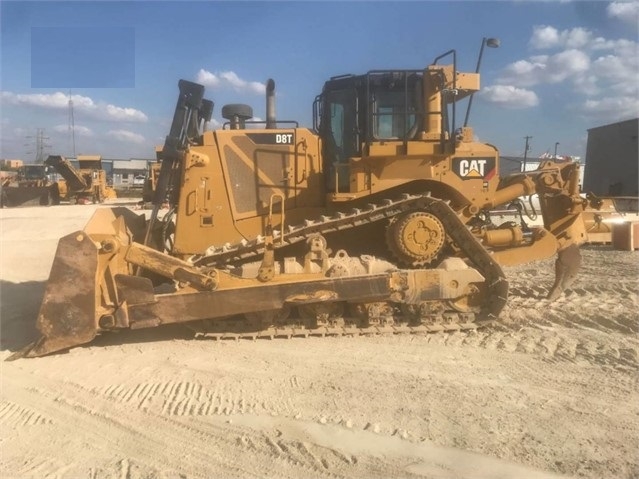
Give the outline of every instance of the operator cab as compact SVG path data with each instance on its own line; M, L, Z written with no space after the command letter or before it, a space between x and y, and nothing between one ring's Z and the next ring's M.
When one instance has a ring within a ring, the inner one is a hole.
M423 70L386 70L384 71L371 71L364 75L346 75L332 78L325 83L322 94L317 97L314 103L314 128L323 140L324 169L326 173L328 192L347 192L349 188L349 159L369 155L370 144L390 142L405 142L416 139L418 134L422 129L423 113L422 86Z
M46 179L47 169L44 165L36 164L30 164L26 165L22 165L21 172L23 179L28 180L42 180Z

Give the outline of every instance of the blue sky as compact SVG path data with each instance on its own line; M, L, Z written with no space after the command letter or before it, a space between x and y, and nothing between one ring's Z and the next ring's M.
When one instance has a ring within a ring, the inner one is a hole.
M482 90L474 99L469 124L474 127L476 139L496 145L504 155L523 155L525 136L531 136L529 158L553 151L558 141L558 154L585 157L587 129L639 116L639 2L526 1L373 1L327 2L260 1L37 2L1 1L0 158L34 159L28 136L35 136L36 128L44 128L50 154L72 155L72 144L69 132L68 98L73 95L76 154L100 154L108 158L154 158L154 146L162 144L170 125L180 77L207 85L207 97L216 102L211 128L222 124L221 107L228 103L246 103L253 106L255 117L265 118L264 85L269 77L276 81L277 118L299 121L302 126L312 126L312 103L327 78L344 73L360 74L373 69L422 68L446 50L456 49L459 71L474 71L483 37L499 37L500 49L485 49L482 61Z

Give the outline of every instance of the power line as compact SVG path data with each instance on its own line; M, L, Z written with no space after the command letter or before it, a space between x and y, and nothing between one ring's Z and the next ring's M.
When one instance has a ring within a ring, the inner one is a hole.
M35 164L43 164L45 159L45 149L50 147L51 145L45 142L50 139L49 137L44 135L45 128L36 128L36 136L27 136L24 138L28 139L35 140L35 145L30 142L25 144L25 146L35 146L35 150L27 151L27 154L35 154Z

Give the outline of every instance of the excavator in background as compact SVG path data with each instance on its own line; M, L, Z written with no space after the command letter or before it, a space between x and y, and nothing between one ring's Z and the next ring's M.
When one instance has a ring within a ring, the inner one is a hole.
M63 199L77 203L75 204L96 203L102 203L106 199L112 199L117 197L115 190L107 186L106 173L102 167L101 156L97 155L78 155L77 159L80 169L76 169L69 160L62 156L56 155L51 155L45 160L45 164L52 167L65 179L55 182L58 190L57 197Z
M496 321L508 298L508 285L502 266L539 260L557 254L555 283L550 287L549 299L555 299L573 282L580 265L579 245L587 239L582 217L584 201L579 194L579 163L543 162L536 171L499 177L500 154L495 146L475 141L471 126L456 127L456 104L479 90L479 73L458 73L455 50L448 51L421 70L377 70L361 75L331 77L313 103L313 129L275 119L274 80L266 83L266 122L252 121L252 107L242 104L223 105L222 115L227 121L220 130L207 130L214 103L204 98L204 86L180 79L178 99L171 128L161 152L150 220L127 209L99 209L84 229L60 239L37 322L42 338L11 357L39 356L87 343L104 332L186 323L200 335L218 338L341 334L410 333L472 329ZM489 213L494 207L533 193L539 194L544 226L530 227L523 221L494 224ZM439 64L444 57L452 57L452 64ZM170 209L160 217L160 208L167 203Z

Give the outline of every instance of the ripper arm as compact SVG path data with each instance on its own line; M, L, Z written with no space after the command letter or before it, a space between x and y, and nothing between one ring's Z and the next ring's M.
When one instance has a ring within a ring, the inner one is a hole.
M522 225L508 224L498 227L482 228L476 232L484 244L493 250L495 259L502 265L513 265L548 258L557 251L556 278L548 299L555 299L573 282L580 265L581 258L578 247L586 241L587 235L582 213L585 207L585 200L579 195L579 164L574 162L566 163L558 163L547 161L540 164L537 170L506 177L490 202L484 206L488 210L523 196L538 194L544 227L522 228Z

